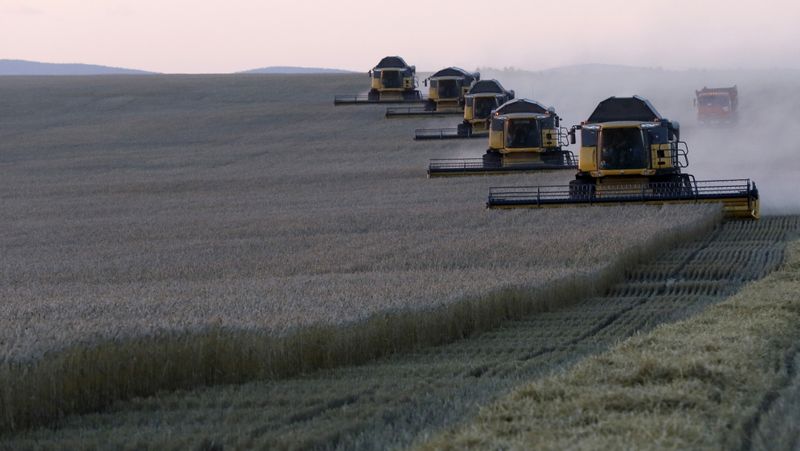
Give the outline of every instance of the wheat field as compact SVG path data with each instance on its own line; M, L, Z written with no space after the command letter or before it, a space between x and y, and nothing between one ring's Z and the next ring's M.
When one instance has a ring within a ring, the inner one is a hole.
M757 221L726 222L712 231L683 239L629 269L623 279L601 295L574 300L513 320L471 338L379 359L363 365L319 371L284 379L166 393L117 403L105 412L66 418L54 429L44 428L15 436L9 442L14 448L59 449L199 449L404 449L411 444L431 448L536 448L548 443L561 450L578 440L590 449L636 447L697 448L700 444L735 443L750 427L731 430L725 427L733 416L751 418L760 400L786 374L777 357L788 349L787 321L778 321L781 306L791 308L793 284L774 286L775 276L746 287L782 265L787 243L800 234L800 217L770 217ZM716 308L713 315L702 313L714 305L729 306L729 296L743 289L739 297L761 291L780 293L783 299L773 304L770 293L747 306ZM532 406L504 405L532 383L548 397ZM672 324L667 337L657 342L647 333L655 327L691 318L688 322ZM666 410L670 417L688 417L691 428L663 427ZM599 430L592 439L582 437L595 418ZM509 431L529 431L535 438L524 436L508 441ZM614 368L581 362L596 355L599 362L613 362ZM437 435L453 426L470 434ZM562 403L549 396L563 391L572 395ZM616 347L629 337L634 344L624 344L628 352L620 354ZM796 245L789 258L790 268L797 265ZM628 422L626 434L612 434ZM765 354L758 352L764 342L770 343ZM791 424L793 416L771 428ZM581 375L572 387L573 371ZM773 321L776 328L762 328ZM698 414L691 406L703 407Z
M0 199L0 325L0 429L7 433L43 424L63 428L59 434L44 428L2 442L16 448L104 447L215 447L218 437L233 448L266 445L371 448L413 442L414 424L429 424L425 435L469 417L479 404L523 381L600 351L610 342L568 347L562 355L531 360L531 372L507 372L509 349L485 361L472 345L494 354L497 337L478 335L508 321L544 311L574 317L576 303L607 288L636 263L710 231L719 220L718 207L679 206L494 212L482 208L489 185L565 184L573 175L567 171L511 176L426 180L425 171L429 158L479 156L483 142L414 143L411 139L414 127L452 126L454 119L386 121L380 106L333 108L332 95L363 90L365 76L247 76L63 77L0 78ZM551 103L571 121L580 121L583 104L607 96L601 83L577 102L566 80L513 72L503 84L544 86L540 100ZM722 137L735 156L725 164L747 177L746 168L767 169L741 160L770 127L777 112L764 107L755 136L685 128L684 138L703 145ZM342 386L325 394L332 380L314 370L366 362L389 354L410 352L430 371L408 364L405 374L392 361L378 364L377 380L359 376L359 368L331 371ZM677 91L654 82L626 81L656 91L659 108L672 119L687 114ZM767 212L795 205L774 195L794 168L788 163L761 187ZM417 403L421 387L436 387L437 397L412 409L407 423L392 418L394 406ZM479 341L454 349L452 361L425 347L477 335ZM205 391L202 386L288 378L299 373L320 379L236 385ZM700 179L715 163L710 154L692 148ZM311 420L314 427L301 435L290 427L265 428L264 424ZM382 411L389 418L365 437L356 432ZM282 417L286 404L253 403L256 397L276 398L296 406L290 419ZM165 424L176 421L169 431L155 424L145 435L138 412ZM778 405L763 430L784 430ZM375 386L397 387L397 398L374 398ZM355 399L383 401L382 407L351 408ZM641 330L636 320L614 329L624 334ZM351 412L356 425L339 422L341 410ZM573 319L578 336L593 325ZM442 386L453 374L464 374L458 385ZM715 265L696 269L707 276L722 270ZM549 323L551 316L538 314L528 321ZM110 415L70 416L111 409ZM368 396L351 398L360 386ZM793 385L787 384L785 400L791 399ZM130 405L115 402L138 397ZM398 426L386 435L386 424Z
M482 154L484 144L414 143L409 139L415 124L384 120L381 107L333 108L333 94L360 90L365 81L355 76L248 76L56 77L0 79L0 159L3 214L0 220L1 375L3 382L3 430L49 422L68 413L96 410L117 399L180 388L285 375L316 368L357 362L390 352L453 339L495 324L515 308L525 312L547 295L550 302L591 290L622 261L635 261L652 240L706 229L719 219L717 207L633 207L616 209L613 215L588 209L529 212L490 212L482 207L492 177L426 180L427 159L457 152ZM572 175L565 171L503 177L503 183L565 183ZM551 289L569 286L559 298Z

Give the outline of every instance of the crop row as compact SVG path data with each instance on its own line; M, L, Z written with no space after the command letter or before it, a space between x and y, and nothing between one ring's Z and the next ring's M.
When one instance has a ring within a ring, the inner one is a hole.
M797 416L798 376L800 317L797 294L800 282L800 217L785 222L795 224L787 239L791 240L788 259L780 269L762 279L746 284L741 290L702 311L687 303L686 308L675 311L674 318L697 312L688 318L630 338L607 352L587 359L567 371L523 384L501 399L482 408L478 416L424 444L423 449L562 449L566 448L589 449L794 449L798 438ZM728 281L735 287L741 286L737 278L749 279L748 268L730 272ZM780 243L766 238L763 250L785 251ZM757 261L765 252L756 252L750 255ZM744 233L730 233L731 237L748 235ZM776 228L781 221L771 221Z

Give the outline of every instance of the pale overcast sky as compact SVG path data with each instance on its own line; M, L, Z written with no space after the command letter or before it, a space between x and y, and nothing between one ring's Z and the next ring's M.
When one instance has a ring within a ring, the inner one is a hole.
M236 71L275 65L328 67L367 71L383 56L398 54L422 71L454 65L466 68L510 66L532 70L582 63L601 63L670 68L800 68L800 1L669 0L661 1L597 0L486 0L428 1L332 0L253 1L247 0L0 0L0 59L90 63L166 72L198 73Z

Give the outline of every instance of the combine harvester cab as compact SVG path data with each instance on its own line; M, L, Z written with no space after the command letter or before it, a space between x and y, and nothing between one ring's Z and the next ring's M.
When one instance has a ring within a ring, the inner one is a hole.
M505 90L497 80L481 80L472 85L464 98L463 121L456 128L420 129L415 130L415 140L467 139L472 138L485 138L488 134L492 112L507 102L514 99L514 91Z
M448 67L435 73L424 81L429 90L424 106L404 107L395 107L386 109L386 117L440 116L445 115L462 115L465 96L475 82L480 81L480 73L470 73L456 67Z
M595 205L690 203L722 203L727 217L759 218L759 197L755 184L748 180L720 180L698 181L691 175L681 173L681 169L688 166L688 145L680 140L678 124L662 118L647 100L636 96L628 98L610 98L601 102L586 122L570 129L571 142L575 142L576 131L581 130L581 144L578 169L575 179L566 186L491 187L487 204L490 208L589 206Z
M389 56L383 58L369 73L371 81L371 88L367 95L336 95L334 101L334 105L370 104L385 103L423 103L424 100L417 88L416 70L414 66L409 66L400 56Z
M567 144L567 131L559 126L560 119L552 108L548 109L537 102L525 99L517 99L505 103L492 113L489 128L489 150L480 158L454 159L435 159L430 162L428 173L429 177L440 176L494 174L537 171L552 169L575 169L577 166L574 154L561 148Z
M736 85L732 87L718 88L709 88L705 87L701 90L695 92L696 96L694 102L695 107L697 108L697 117L698 121L701 125L712 124L733 124L737 122L738 118L738 90Z

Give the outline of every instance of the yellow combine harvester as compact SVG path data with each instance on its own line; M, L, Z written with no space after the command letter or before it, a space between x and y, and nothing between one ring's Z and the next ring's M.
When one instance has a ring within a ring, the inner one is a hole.
M389 56L383 58L369 73L371 81L371 88L367 95L336 95L334 101L334 105L363 104L388 103L423 103L424 101L417 87L416 71L414 66L409 66L400 56Z
M477 72L471 73L456 67L448 67L435 73L424 81L429 90L424 106L387 108L386 117L430 116L449 115L462 115L465 96L475 82L479 81L481 75Z
M537 102L525 99L518 99L504 103L492 113L489 128L489 148L482 158L452 159L435 159L430 162L428 173L429 177L455 175L471 175L537 171L547 169L573 169L577 167L574 156L570 151L562 150L562 146L567 146L566 131L559 126L560 119L552 108L548 109Z
M470 138L485 138L488 134L492 111L507 102L514 99L514 91L505 90L497 80L483 80L477 82L472 86L464 97L463 121L454 128L424 129L416 129L415 134L415 140L465 139Z
M568 186L544 186L491 188L487 204L489 208L586 206L591 205L690 203L718 202L723 204L726 215L732 217L759 218L759 195L754 183L747 179L698 181L691 175L681 173L681 169L688 166L688 145L680 140L678 124L663 118L646 99L635 96L628 98L612 97L601 102L586 122L571 129L570 136L574 144L576 129L581 131L581 144L577 176Z

